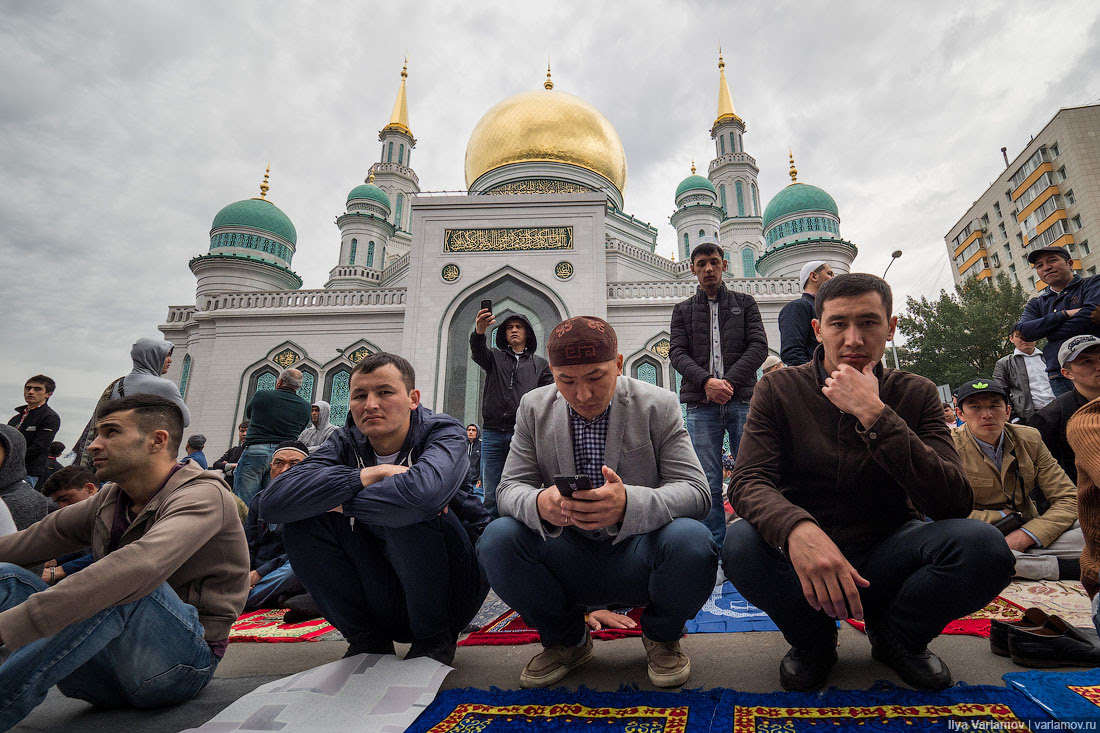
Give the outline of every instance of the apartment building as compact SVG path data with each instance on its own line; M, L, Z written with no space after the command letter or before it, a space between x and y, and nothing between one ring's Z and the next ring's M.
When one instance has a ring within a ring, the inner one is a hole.
M1064 246L1073 258L1073 267L1083 276L1097 274L1100 263L1100 104L1060 109L951 229L945 237L956 285L971 277L987 279L1006 271L1032 296L1045 287L1026 260L1027 253L1048 245Z

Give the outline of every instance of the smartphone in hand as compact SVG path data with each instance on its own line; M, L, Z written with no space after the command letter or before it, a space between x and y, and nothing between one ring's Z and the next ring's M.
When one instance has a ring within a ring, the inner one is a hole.
M480 303L480 309L489 311L491 314L492 310L492 299L483 299Z
M573 498L573 492L580 490L589 490L593 488L590 478L586 475L573 475L569 476L555 476L555 484L560 494L564 497Z

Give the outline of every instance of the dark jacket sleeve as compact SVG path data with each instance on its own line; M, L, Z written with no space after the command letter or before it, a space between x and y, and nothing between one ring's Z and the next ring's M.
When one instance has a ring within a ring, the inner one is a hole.
M548 361L540 359L541 363L541 369L539 373L537 385L540 387L555 383Z
M487 339L485 334L478 334L476 330L471 332L470 341L471 355L474 362L487 372L491 371L493 367L493 359L487 344Z
M931 519L966 518L973 507L973 492L950 433L944 422L942 406L934 386L923 380L919 383L905 386L908 390L920 389L924 391L924 408L916 426L910 426L887 404L876 421L866 429L857 424L856 432L863 440L875 462L903 488L917 509Z
M353 442L343 429L338 431L303 462L285 471L260 493L260 513L266 521L278 523L296 521L320 515L343 504L363 488L360 477L360 470L356 465Z
M256 570L256 559L260 541L260 529L259 525L260 507L260 495L258 492L249 503L248 510L244 523L244 527L249 554L250 568Z
M75 559L61 564L61 568L67 576L84 569L94 562L94 557L91 553L87 553Z
M804 301L800 299L785 306L779 313L778 320L781 342L780 358L787 366L795 366L809 362L813 355L808 352L804 339L812 318L809 311L801 305Z
M27 441L25 457L25 463L28 467L35 466L44 461L51 443L55 440L60 426L60 418L55 413L45 417L37 426L32 439Z
M1014 330L1019 330L1024 338L1030 341L1035 341L1045 337L1052 337L1069 319L1061 312L1054 312L1044 315L1042 313L1042 298L1032 298L1027 303L1020 321L1015 324Z
M683 381L696 386L699 390L703 390L707 381L710 377L709 373L695 362L692 356L690 340L684 318L691 316L691 300L679 304L674 307L670 327L670 348L669 359L674 369L681 374Z
M757 370L767 357L767 338L758 306L753 298L749 297L741 304L744 309L745 349L733 364L727 364L724 378L736 388L754 385Z
M230 462L230 454L233 449L231 446L223 455L212 464L212 468L216 470L224 470L226 465Z

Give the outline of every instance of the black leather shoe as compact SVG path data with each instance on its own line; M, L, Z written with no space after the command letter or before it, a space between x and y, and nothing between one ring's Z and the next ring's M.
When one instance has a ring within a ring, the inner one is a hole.
M1047 624L1049 616L1039 608L1033 607L1026 610L1022 619L1011 621L991 620L989 641L991 652L996 655L1006 657L1010 656L1009 637L1011 630L1015 628L1031 631L1042 628Z
M1008 644L1012 661L1022 666L1040 668L1072 666L1094 667L1100 665L1100 643L1095 632L1078 629L1057 616L1050 616L1046 625L1038 629L1010 628L1008 638Z
M882 622L873 627L868 623L866 627L867 634L871 644L872 658L889 666L900 676L902 680L914 688L924 690L939 690L950 686L952 682L951 673L945 664L925 647L918 650L907 649Z
M780 681L783 688L789 691L812 691L819 690L825 685L832 667L837 661L837 633L835 629L812 646L804 648L792 647L782 660L780 666Z
M452 636L446 639L414 640L405 656L406 660L422 657L428 657L448 666L452 664L456 651L456 643Z

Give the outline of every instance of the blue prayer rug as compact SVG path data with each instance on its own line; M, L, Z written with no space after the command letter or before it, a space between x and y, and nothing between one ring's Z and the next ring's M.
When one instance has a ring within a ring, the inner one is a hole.
M726 580L720 588L716 588L710 597L693 619L686 623L687 633L724 633L750 631L778 631L777 626L763 611L750 604L730 582Z
M1086 671L1068 672L1041 671L1037 670L1006 674L1002 677L1009 685L1019 690L1060 722L1070 724L1069 729L1085 729L1100 730L1100 668Z

